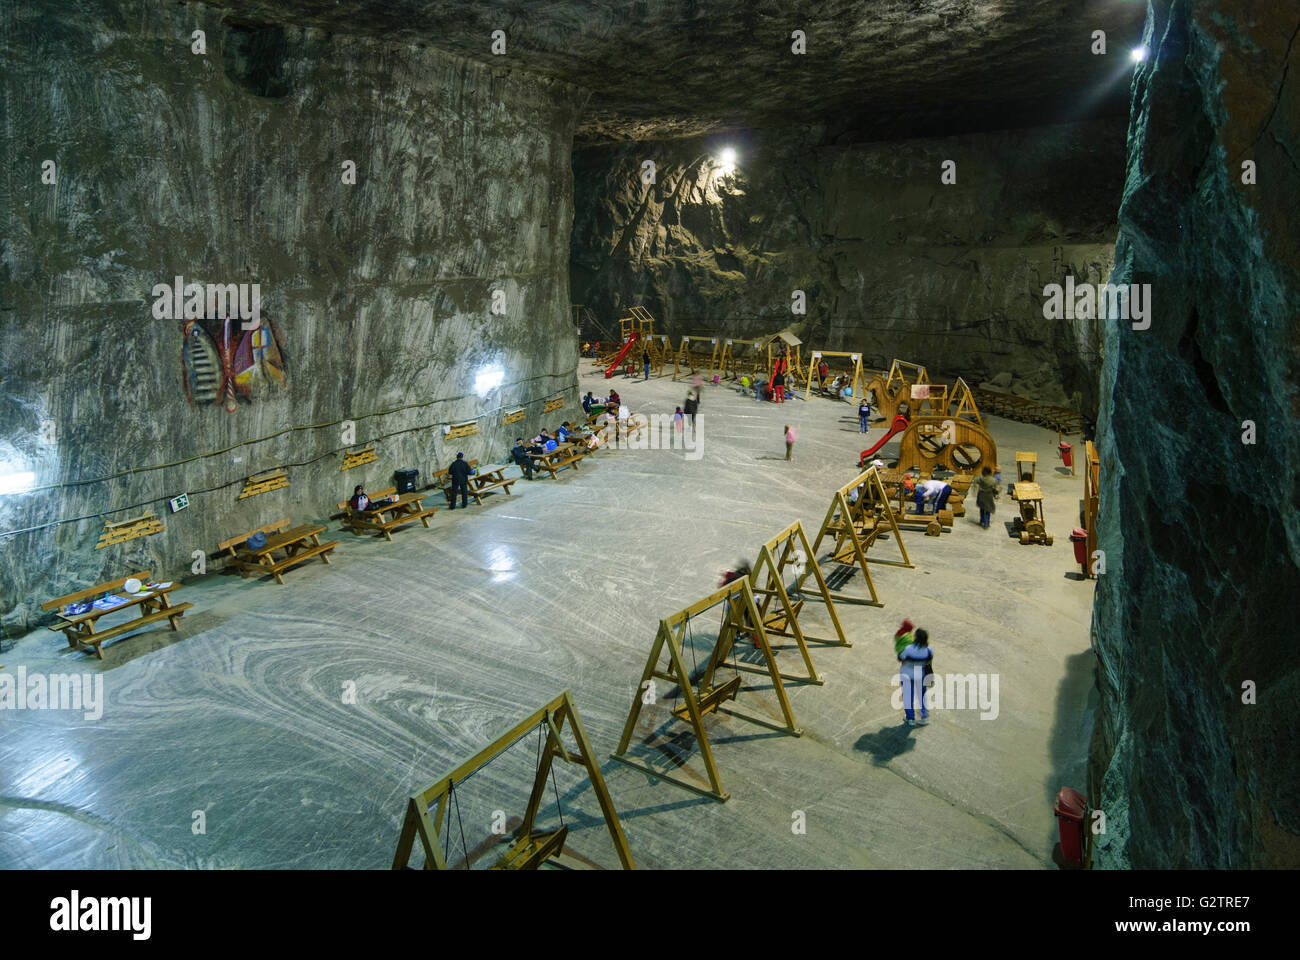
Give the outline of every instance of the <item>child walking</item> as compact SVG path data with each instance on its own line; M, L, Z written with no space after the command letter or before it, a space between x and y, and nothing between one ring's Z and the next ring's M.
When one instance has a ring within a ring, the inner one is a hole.
M787 425L784 428L784 436L786 447L786 455L785 459L789 462L792 458L792 450L797 435L791 426Z

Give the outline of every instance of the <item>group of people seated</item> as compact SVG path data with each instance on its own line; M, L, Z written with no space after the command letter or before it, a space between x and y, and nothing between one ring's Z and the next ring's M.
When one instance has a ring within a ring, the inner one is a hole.
M577 442L586 442L589 447L593 433L589 427L572 424L565 420L553 433L544 428L540 429L539 434L527 441L522 438L516 438L515 445L511 450L510 459L522 468L525 479L533 480L533 456L553 451L562 443Z

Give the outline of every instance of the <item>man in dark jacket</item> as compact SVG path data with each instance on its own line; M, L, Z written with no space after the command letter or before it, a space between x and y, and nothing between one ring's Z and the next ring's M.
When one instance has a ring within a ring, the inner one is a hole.
M691 428L692 436L695 435L696 422L699 406L699 396L697 390L689 390L683 406L684 415Z
M533 478L533 465L527 449L524 444L522 438L516 438L515 446L511 449L511 456L515 463L520 466L524 477L531 481Z
M455 502L458 491L462 499L462 508L468 507L468 479L471 473L470 465L464 458L463 452L458 452L455 459L449 469L449 474L451 481L450 509L455 509Z

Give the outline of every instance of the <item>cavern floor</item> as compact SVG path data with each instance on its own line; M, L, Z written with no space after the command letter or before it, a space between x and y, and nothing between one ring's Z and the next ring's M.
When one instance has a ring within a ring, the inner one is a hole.
M719 573L796 518L814 535L834 489L851 479L861 441L849 406L825 400L760 405L727 386L706 388L702 404L703 460L685 461L680 451L610 452L550 480L517 484L516 493L397 533L392 543L340 533L334 565L309 564L288 574L286 586L213 574L182 591L195 606L179 633L155 631L106 646L106 662L67 651L61 636L36 630L0 661L48 672L103 671L107 705L97 723L67 712L27 711L8 713L0 746L0 866L382 868L390 864L407 795L430 784L564 688L572 688L639 867L864 867L937 868L1050 866L1055 830L1050 803L1060 785L1082 786L1091 718L1090 583L1079 582L1067 534L1077 522L1082 482L1059 466L1054 432L997 419L989 421L1008 478L1016 449L1038 450L1052 547L1022 546L1006 532L1013 505L1004 495L992 531L979 529L974 509L943 537L905 536L916 569L872 567L885 608L840 607L852 649L812 647L825 686L788 686L802 738L792 738L719 714L708 727L730 802L719 804L609 761L659 619L714 590ZM1000 675L997 719L981 720L977 711L937 711L930 727L907 729L891 706L892 633L904 615L931 630L938 671ZM516 813L526 799L534 761L533 737L465 784L459 818L471 848L488 833L493 809ZM616 864L592 795L572 768L559 764L559 789L574 851L605 865ZM635 412L671 412L686 383L614 381ZM792 463L784 462L779 430L788 421L802 431ZM607 384L582 361L579 386L601 393ZM741 707L762 713L761 693L742 693ZM794 810L806 814L807 834L791 833ZM206 833L194 834L195 811L205 811ZM355 684L356 704L342 702L348 684Z

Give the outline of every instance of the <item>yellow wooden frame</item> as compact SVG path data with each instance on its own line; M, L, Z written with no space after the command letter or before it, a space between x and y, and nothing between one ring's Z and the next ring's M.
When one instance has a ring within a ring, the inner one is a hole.
M141 537L153 535L165 530L165 524L151 511L138 517L113 523L106 522L94 549L99 549Z
M585 768L623 869L636 869L626 838L570 691L566 690L429 788L410 797L392 868L398 870L407 869L417 836L425 854L424 869L449 869L439 842L445 828L449 797L455 787L534 728L544 724L547 730L546 746L536 773L522 823L514 832L511 848L492 869L534 869L560 853L567 827L534 835L533 827L542 803L554 759L559 759ZM565 722L571 726L578 754L570 753L562 738Z
M709 361L708 379L711 379L714 371L717 367L720 356L720 347L719 342L721 338L714 334L682 335L679 347L674 357L674 370L673 379L676 380L684 367L691 376L697 373L695 364L697 358L690 348L690 342L711 341L712 350ZM700 366L704 366L701 353Z
M1097 524L1099 509L1099 490L1100 468L1099 456L1093 441L1089 440L1085 442L1084 497L1084 528L1087 536L1086 545L1086 560L1084 564L1084 576L1089 579L1096 579L1093 570L1093 555L1097 548L1098 533Z
M285 470L278 470L270 473L247 478L245 485L237 499L241 500L267 492L288 487L290 483Z
M971 418L980 428L986 428L975 398L974 393L963 377L958 377L953 390L947 399L947 416L953 419Z
M818 559L821 545L827 536L834 536L834 545L829 555L833 562L861 568L871 599L850 596L843 591L826 590L822 593L805 590L800 580L799 587L801 592L830 598L837 602L882 606L867 563L913 568L897 521L877 469L873 466L834 493L825 518L814 541L812 557ZM882 518L896 542L902 559L898 561L869 557L868 553L882 532ZM849 492L860 486L864 487L856 504L848 501ZM872 508L870 533L865 530L868 505ZM860 536L859 525L864 528Z
M862 359L862 354L858 352L816 350L811 352L806 374L805 395L804 399L808 400L811 396L811 386L812 380L817 379L817 368L820 359L828 357L850 357L853 363L853 367L850 386L852 390L855 401L859 401L865 395L866 379L863 368Z
M718 710L759 725L795 736L803 734L796 723L748 577L741 577L686 608L660 621L653 646L634 696L632 705L613 759L650 775L701 795L725 802L730 797L723 787L703 721L703 713ZM706 769L709 787L704 788L626 755L649 688L656 679L678 687L685 705L669 714L690 724ZM722 699L733 699L738 688L738 677L722 685L714 685L715 672L725 661L741 631L756 637L767 666L766 671L786 722L783 726L721 706ZM727 603L727 613L712 653L696 689L683 658L683 644L689 629L690 619L720 603ZM666 647L669 660L666 670L661 669L660 660Z
M341 469L342 472L377 460L377 454L373 444L362 449L354 451L346 451Z
M749 576L754 594L762 598L757 605L768 635L794 638L809 667L811 677L817 682L808 657L806 643L810 641L827 645L850 647L824 577L801 521L795 521L762 546ZM784 582L785 572L790 566L796 569L795 590L802 594L801 584L810 574L814 578L835 632L835 640L805 634L799 621L799 610L791 601ZM778 613L769 616L769 608L775 600L779 608ZM774 621L782 618L786 621L782 629L774 629ZM760 572L766 568L768 575L766 584L759 581Z

